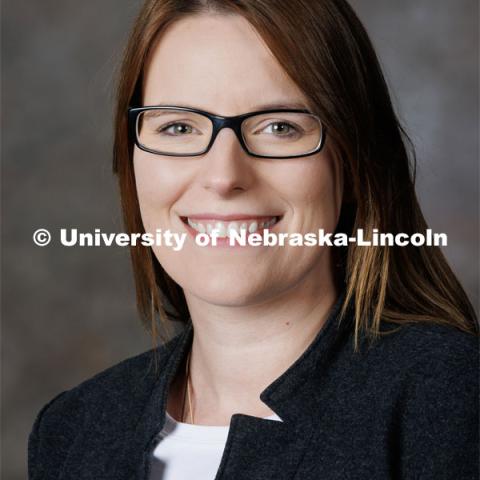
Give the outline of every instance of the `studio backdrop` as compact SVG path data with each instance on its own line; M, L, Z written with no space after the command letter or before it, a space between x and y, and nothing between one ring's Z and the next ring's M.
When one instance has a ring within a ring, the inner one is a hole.
M113 96L116 71L128 33L141 3L137 0L42 0L3 0L2 5L2 306L2 479L25 480L27 437L37 412L49 399L121 360L151 348L151 339L138 320L128 247L65 247L53 234L63 228L92 232L97 228L109 233L123 231L117 187L111 169ZM431 229L448 234L448 246L443 250L474 304L478 306L478 55L478 3L474 0L354 0L350 1L364 23L380 57L401 121L417 149L417 194ZM39 228L52 232L52 241L46 246L36 246L32 236Z

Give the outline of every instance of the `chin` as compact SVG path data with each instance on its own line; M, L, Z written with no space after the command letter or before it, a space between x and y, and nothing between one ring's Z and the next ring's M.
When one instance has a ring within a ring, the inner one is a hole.
M263 296L258 289L253 286L251 281L243 283L234 277L230 277L230 280L220 277L214 281L198 283L192 288L185 286L185 291L207 303L222 306L238 307L256 303L261 300Z

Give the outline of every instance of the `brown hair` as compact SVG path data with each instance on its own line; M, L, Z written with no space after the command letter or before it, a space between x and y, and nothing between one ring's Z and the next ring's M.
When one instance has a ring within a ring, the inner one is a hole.
M342 0L146 0L129 38L120 72L116 103L113 169L118 176L125 225L128 232L144 232L136 191L132 158L133 146L129 140L127 126L127 107L141 105L143 74L148 58L159 35L168 25L184 16L207 12L242 15L257 30L281 65L310 101L328 129L330 139L343 163L346 191L337 232L351 233L361 227L369 238L375 227L381 232L414 234L428 229L415 194L415 157L412 145L397 119L379 63L365 29L347 2ZM353 246L337 251L340 256L339 272L348 292L342 309L342 317L350 301L355 307L355 348L361 330L373 338L379 335L381 322L432 322L450 325L467 332L479 333L474 309L439 247ZM139 312L156 345L158 332L157 314L161 321L160 336L167 339L169 319L185 321L189 314L182 288L171 279L158 262L150 247L134 246L131 251Z

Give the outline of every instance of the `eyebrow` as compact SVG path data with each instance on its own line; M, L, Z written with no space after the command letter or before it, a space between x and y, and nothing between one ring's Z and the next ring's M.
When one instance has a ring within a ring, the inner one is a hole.
M284 109L308 109L307 105L302 102L276 102L272 103L256 105L252 110L263 110Z
M247 112L265 110L290 109L309 110L309 107L303 102L292 102L284 101L282 102L278 102L262 104L258 104L249 108L245 110ZM180 107L193 108L206 111L209 111L213 113L211 109L198 105L194 105L190 104L188 105L183 102L168 102L170 103L162 102L164 103L154 104L150 106L176 106Z

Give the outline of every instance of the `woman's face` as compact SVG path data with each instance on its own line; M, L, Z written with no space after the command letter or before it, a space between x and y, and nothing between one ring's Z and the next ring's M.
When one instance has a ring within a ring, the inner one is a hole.
M145 231L153 233L158 229L182 234L188 231L182 218L209 214L249 217L238 221L250 225L257 217L281 216L280 222L269 228L274 233L317 233L320 228L332 233L336 226L340 210L343 188L341 169L330 149L329 140L319 154L291 159L268 159L249 156L242 148L232 130L223 128L219 133L210 151L198 157L173 157L147 153L135 147L134 164L139 203ZM144 81L144 105L172 105L193 107L224 116L231 116L267 108L271 105L301 105L308 109L307 99L285 73L258 35L243 17L205 14L182 19L170 26L152 52ZM230 306L250 305L270 300L305 281L315 282L320 287L331 280L330 248L325 247L269 246L225 247L200 247L189 232L184 245L178 252L167 246L153 246L155 255L165 270L184 290L188 301L191 296L212 304ZM194 222L206 225L215 221L205 218Z

